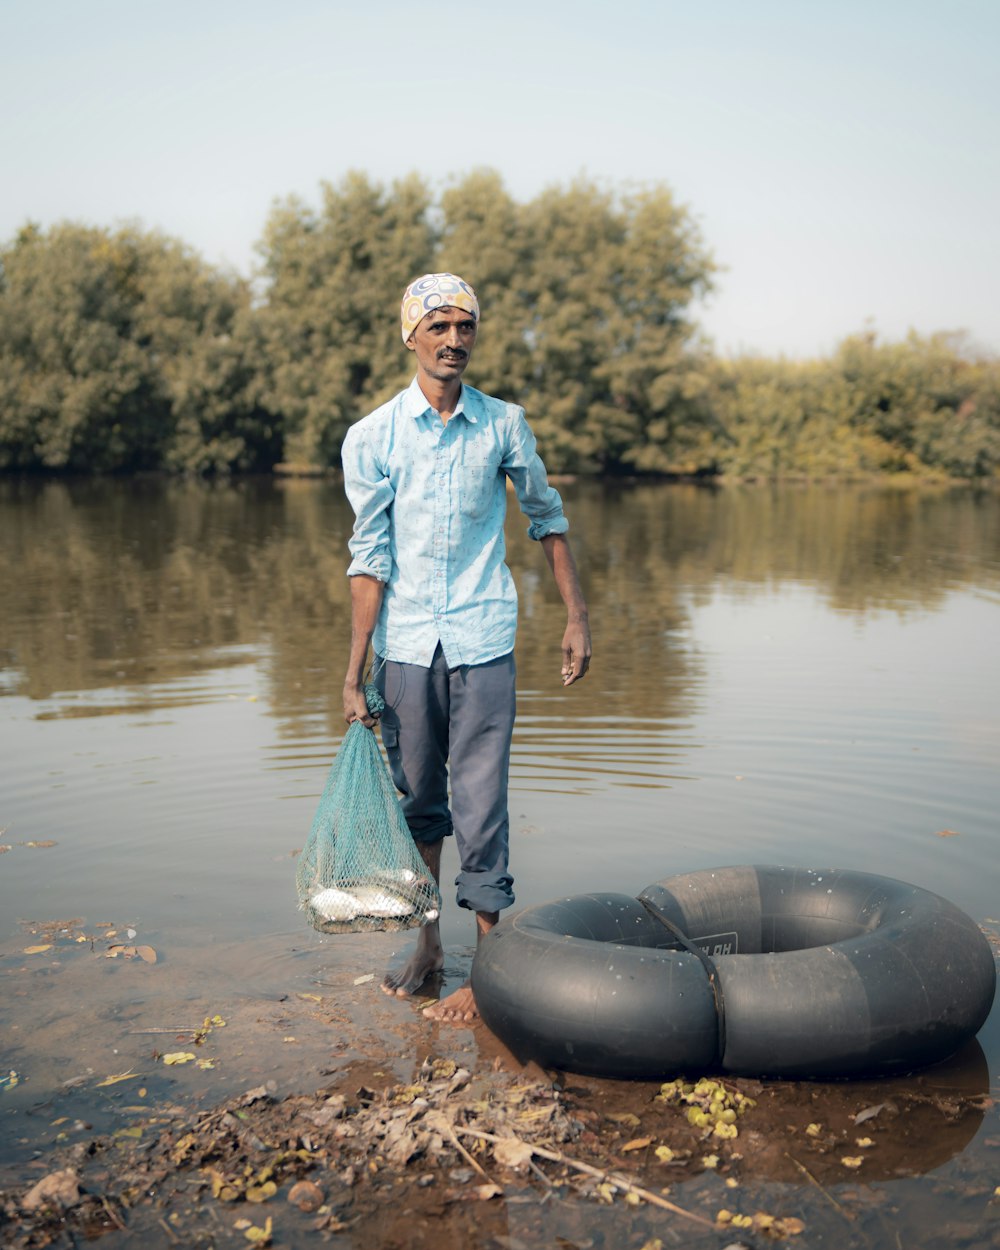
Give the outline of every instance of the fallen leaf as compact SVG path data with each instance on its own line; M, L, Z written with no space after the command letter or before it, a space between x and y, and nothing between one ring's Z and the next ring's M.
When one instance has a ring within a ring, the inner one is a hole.
M76 1205L79 1201L79 1187L76 1173L69 1169L52 1173L38 1181L28 1192L21 1201L21 1208L26 1211L32 1211L47 1207L68 1207Z
M178 1140L173 1147L171 1154L172 1159L176 1165L180 1164L184 1157L197 1143L197 1139L194 1133L189 1132Z
M8 844L6 845L0 845L0 854L7 852L12 850L12 846Z
M319 1003L322 1002L322 996L310 993L301 992L296 995L301 999Z
M710 1170L717 1169L719 1162L719 1155L711 1154L702 1157L702 1164L706 1169Z
M650 1137L642 1137L633 1139L621 1146L621 1153L642 1149L649 1146L653 1139Z
M52 949L52 944L44 944L42 945L35 945L24 949L23 954L34 954L46 952Z
M112 1086L120 1082L133 1079L139 1079L141 1074L137 1074L130 1072L125 1073L110 1075L96 1084L95 1088L99 1088Z
M142 945L135 948L136 954L144 961L150 964L155 964L157 961L157 955L154 949L147 945Z
M37 849L46 849L56 846L57 842L53 840L32 840L20 843L21 846Z
M124 1137L136 1139L141 1137L143 1130L141 1125L135 1125L122 1128L115 1131L113 1137Z
M503 1191L499 1186L494 1183L486 1183L474 1187L469 1191L476 1199L484 1201L503 1196Z
M876 1117L887 1107L887 1103L881 1103L864 1109L855 1115L854 1122L857 1126L870 1119Z
M874 1140L868 1137L861 1137L856 1139L856 1145L863 1150L874 1146L875 1144Z
M817 1123L811 1123L806 1126L805 1133L811 1137L818 1137L821 1133L821 1125Z
M174 1052L162 1055L162 1060L165 1065L171 1066L188 1063L195 1060L196 1056L190 1052Z
M640 1123L639 1117L630 1112L614 1113L608 1117L613 1122L621 1124L628 1127L638 1127Z
M526 1166L531 1160L533 1153L531 1146L517 1138L504 1138L493 1145L493 1156L500 1165L518 1170Z
M937 831L936 836L943 838L948 838L958 836L960 836L958 831L949 829L945 829L943 830Z
M244 1237L253 1244L265 1245L270 1242L272 1234L272 1221L269 1216L263 1228L252 1225L244 1231Z
M668 1163L674 1160L675 1156L673 1149L666 1145L659 1145L655 1151L655 1155L661 1162Z
M268 1180L262 1184L248 1187L245 1194L246 1200L253 1203L262 1203L268 1201L276 1195L277 1191L277 1186L274 1181Z
M355 986L371 982L375 979L375 973L365 974L354 979L353 983Z
M840 1159L843 1166L853 1169L861 1167L863 1163L863 1158L859 1156L845 1156Z
M196 1061L196 1065L199 1069L208 1070L215 1068L215 1060L210 1058L201 1058Z

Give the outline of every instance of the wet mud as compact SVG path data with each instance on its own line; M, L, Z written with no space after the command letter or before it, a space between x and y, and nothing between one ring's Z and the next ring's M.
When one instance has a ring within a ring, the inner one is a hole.
M419 1016L420 1003L389 1000L366 973L348 983L289 995L280 1001L232 1001L188 1030L137 1033L145 1062L86 1087L105 1102L104 1126L65 1113L88 1106L82 1085L30 1107L25 1122L46 1124L52 1137L43 1150L25 1133L20 1156L9 1138L0 1172L0 1239L6 1250L48 1246L216 1246L479 1247L485 1250L700 1247L787 1245L845 1247L1000 1247L1000 1129L985 1058L975 1043L949 1063L905 1079L837 1084L733 1080L697 1073L667 1084L609 1081L523 1067L482 1028L434 1026ZM240 1089L222 1098L216 1074ZM286 1093L291 1067L305 1086Z

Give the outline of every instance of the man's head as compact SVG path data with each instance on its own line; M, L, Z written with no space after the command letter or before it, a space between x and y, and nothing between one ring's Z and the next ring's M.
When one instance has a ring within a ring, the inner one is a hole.
M440 308L452 307L470 314L478 325L480 315L477 297L472 287L458 276L450 273L424 274L410 283L404 292L401 305L401 329L404 344L408 344L412 333L425 317Z
M410 284L404 294L401 307L401 323L403 340L408 349L416 352L418 372L440 382L450 382L460 377L469 361L475 343L479 316L478 302L473 288L455 274L426 274Z

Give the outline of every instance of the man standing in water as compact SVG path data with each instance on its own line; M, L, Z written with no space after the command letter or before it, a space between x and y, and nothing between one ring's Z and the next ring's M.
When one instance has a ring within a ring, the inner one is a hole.
M550 486L522 409L481 393L461 382L476 343L480 310L474 290L458 276L427 274L408 285L401 304L402 339L416 359L417 375L408 388L350 428L342 452L346 491L356 516L351 551L352 640L344 690L344 719L375 727L362 690L369 643L375 648L375 680L387 704L381 717L383 741L408 825L425 862L439 881L442 839L453 832L460 856L456 901L476 914L477 938L488 931L514 899L508 865L508 772L515 707L516 592L506 563L503 530L508 479L529 522L529 535L540 542L569 616L562 642L562 684L568 687L586 675L591 655L588 615L566 533L568 527L559 494ZM387 973L381 987L389 994L408 997L443 966L444 958L437 921L420 929L415 953L402 969ZM424 1012L433 1019L467 1023L478 1015L468 983Z

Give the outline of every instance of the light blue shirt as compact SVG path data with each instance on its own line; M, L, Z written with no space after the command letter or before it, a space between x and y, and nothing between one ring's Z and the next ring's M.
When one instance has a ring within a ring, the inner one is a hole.
M446 425L428 403L415 378L408 389L349 428L342 450L345 489L356 516L348 576L365 574L387 583L372 645L386 659L429 667L439 640L449 667L484 663L513 650L517 617L517 594L505 557L506 478L510 480L534 540L569 529L558 492L550 484L522 409L463 385L458 405Z

